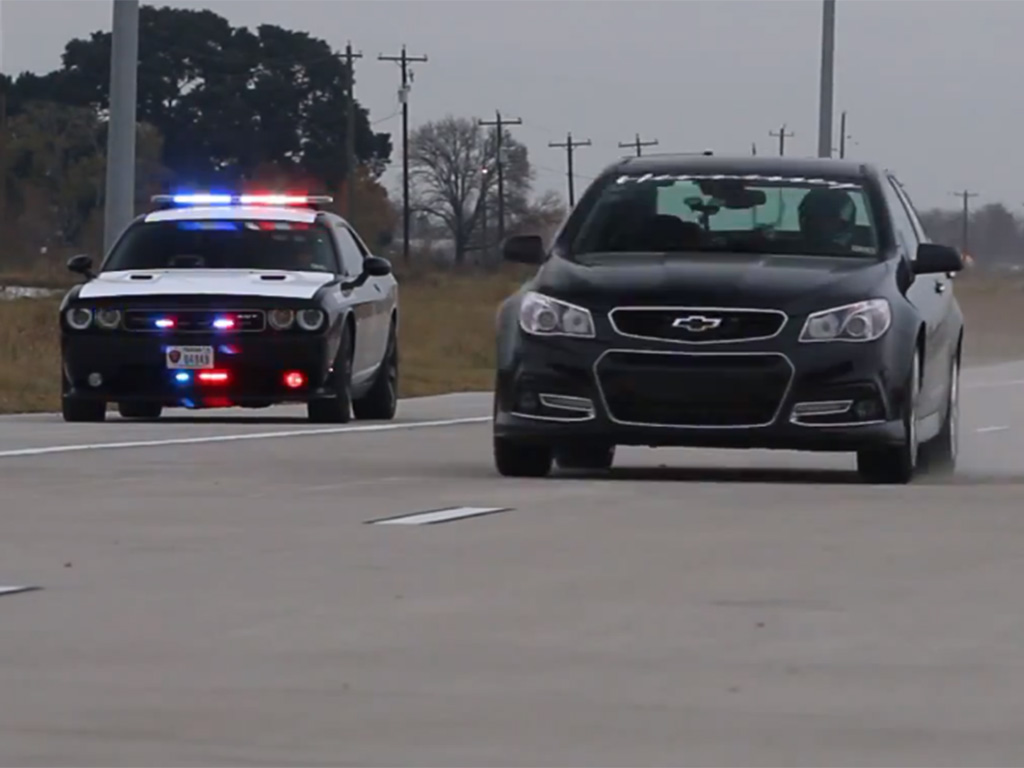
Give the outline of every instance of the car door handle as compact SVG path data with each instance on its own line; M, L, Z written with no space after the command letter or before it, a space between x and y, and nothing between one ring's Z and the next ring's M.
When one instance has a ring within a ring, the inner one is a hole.
M946 285L940 281L936 281L935 285L935 289L936 293L944 293L946 289Z

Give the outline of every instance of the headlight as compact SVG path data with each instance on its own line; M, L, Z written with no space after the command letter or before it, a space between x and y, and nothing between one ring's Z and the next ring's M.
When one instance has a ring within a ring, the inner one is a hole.
M536 335L563 335L579 337L594 337L595 333L592 315L588 310L535 292L528 292L521 301L519 317L520 326L525 332Z
M297 315L297 323L303 330L312 332L317 330L324 324L324 313L319 309L303 309Z
M876 340L886 332L891 324L891 309L888 301L881 299L874 299L810 314L799 337L800 342L846 341L851 342L866 342Z
M65 314L66 322L73 328L77 330L84 330L90 326L94 315L90 309L80 307L68 309Z
M295 320L295 312L291 310L276 309L269 312L269 324L276 330L286 330L294 324Z
M121 312L116 309L101 309L96 312L95 319L97 325L106 330L112 330L117 328L121 321Z

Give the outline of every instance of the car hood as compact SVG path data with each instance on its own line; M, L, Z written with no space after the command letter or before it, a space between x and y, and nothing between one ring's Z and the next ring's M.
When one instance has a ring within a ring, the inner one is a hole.
M318 272L295 272L287 271L178 269L174 270L137 270L104 272L83 285L78 294L79 299L88 299L174 295L228 295L299 299L311 299L321 287L334 279L334 275Z
M617 253L583 257L577 263L556 257L547 261L538 273L535 289L566 300L602 307L630 305L712 306L780 309L792 314L819 307L823 301L858 301L877 293L882 282L893 267L892 262L863 258L721 253L652 254Z

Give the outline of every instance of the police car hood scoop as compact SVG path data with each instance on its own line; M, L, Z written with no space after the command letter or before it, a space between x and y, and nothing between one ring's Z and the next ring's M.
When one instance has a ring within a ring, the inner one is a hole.
M312 298L319 289L335 277L331 274L316 272L296 272L248 270L223 270L180 269L176 270L136 270L104 272L83 286L79 295L81 299L133 296L208 294L306 299Z

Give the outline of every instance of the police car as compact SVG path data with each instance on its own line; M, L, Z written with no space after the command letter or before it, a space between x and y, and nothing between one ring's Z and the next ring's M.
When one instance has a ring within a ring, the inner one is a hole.
M396 412L398 371L398 286L388 260L373 255L348 221L320 207L333 201L328 196L180 194L154 196L155 210L136 218L117 240L96 271L88 254L71 257L67 268L86 279L66 294L60 308L63 418L68 422L104 421L109 403L116 403L122 417L156 419L165 408L265 407L286 402L305 403L310 421L333 424L358 419L390 420Z

